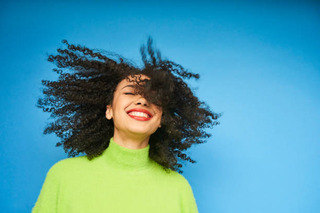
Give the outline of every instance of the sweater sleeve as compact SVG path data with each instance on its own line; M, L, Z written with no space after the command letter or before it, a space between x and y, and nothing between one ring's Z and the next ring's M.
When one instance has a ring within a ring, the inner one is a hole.
M198 213L198 211L196 201L194 197L192 189L190 185L186 179L185 180L185 184L182 196L182 212L185 213Z
M59 182L56 176L57 176L56 172L55 171L55 166L53 166L48 172L40 193L40 194L35 205L32 210L32 213L41 213L45 212L48 213L52 213L57 212L57 204L59 192Z

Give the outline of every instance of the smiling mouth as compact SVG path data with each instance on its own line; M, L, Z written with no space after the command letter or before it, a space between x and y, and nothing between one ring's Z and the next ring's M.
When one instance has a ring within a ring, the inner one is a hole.
M133 110L129 110L127 113L130 117L136 120L142 121L146 121L151 119L152 118L152 114L148 111L143 109L131 109Z

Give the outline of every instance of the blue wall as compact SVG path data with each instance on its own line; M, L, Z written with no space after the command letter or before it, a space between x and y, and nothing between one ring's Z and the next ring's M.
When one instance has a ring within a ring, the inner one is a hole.
M8 1L1 2L0 17L1 98L0 113L0 191L2 212L29 212L36 201L47 171L53 164L66 156L61 148L55 148L57 137L41 135L49 116L34 106L41 93L41 79L55 79L51 64L46 61L47 54L54 53L56 48L62 46L61 39L67 39L70 43L83 44L91 48L100 48L119 53L140 64L139 48L150 34L163 55L200 74L200 80L191 82L196 94L210 105L214 111L224 113L220 120L221 125L209 131L214 135L206 144L195 146L190 152L197 164L187 164L184 174L191 184L200 212L231 213L237 212L254 213L274 212L289 213L307 212L312 213L320 212L320 49L320 4L315 1L256 1L168 1L151 2L137 1L133 2L83 1Z

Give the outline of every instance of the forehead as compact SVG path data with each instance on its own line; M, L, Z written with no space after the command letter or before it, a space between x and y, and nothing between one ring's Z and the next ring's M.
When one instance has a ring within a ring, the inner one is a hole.
M140 75L136 74L138 75L132 75L128 76L120 82L119 83L117 86L117 90L122 88L128 85L134 85L138 82L146 80L150 80L151 79L147 76L142 74Z

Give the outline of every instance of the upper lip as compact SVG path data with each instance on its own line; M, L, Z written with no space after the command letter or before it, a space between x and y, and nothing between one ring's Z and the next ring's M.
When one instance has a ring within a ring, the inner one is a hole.
M153 117L152 113L145 109L137 108L133 108L135 109L131 109L126 112L127 113L129 113L133 111L140 112L142 112L148 114L148 116Z

